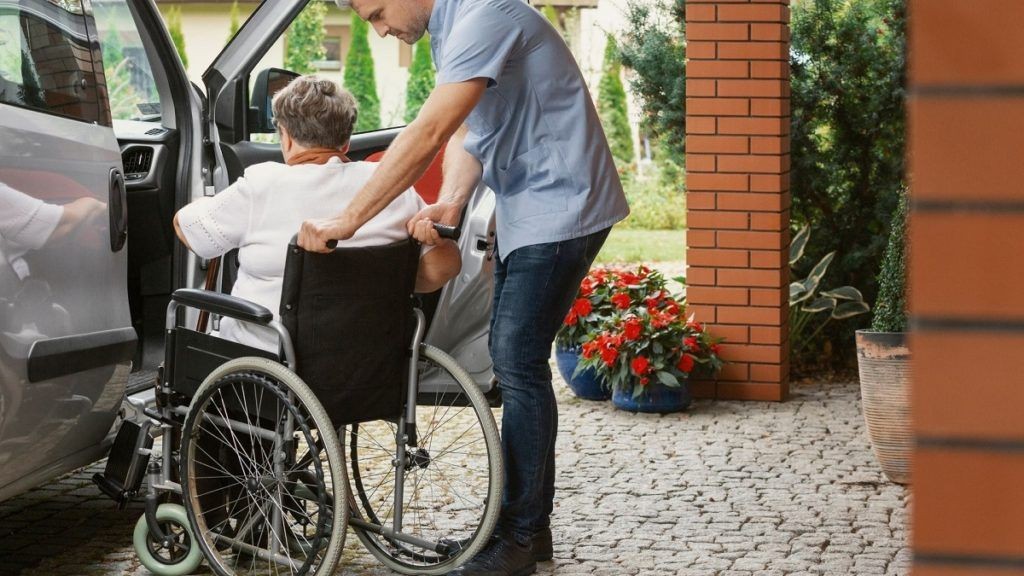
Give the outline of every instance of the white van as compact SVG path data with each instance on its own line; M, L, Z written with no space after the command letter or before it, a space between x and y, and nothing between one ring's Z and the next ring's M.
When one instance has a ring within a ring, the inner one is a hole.
M201 287L206 265L177 242L171 224L176 210L194 199L223 190L251 164L282 159L278 145L256 141L273 130L267 118L267 85L274 73L260 75L259 62L309 0L266 0L260 5L203 75L205 87L190 84L154 0L0 0L0 502L106 455L126 398L151 389L164 350L163 330L170 294L179 287ZM487 341L492 276L493 194L481 185L467 209L461 238L462 274L427 299L435 313L425 340L450 353L486 392L493 381ZM400 131L400 127L353 135L350 154L356 161L383 152ZM230 284L232 267L225 264L222 285Z

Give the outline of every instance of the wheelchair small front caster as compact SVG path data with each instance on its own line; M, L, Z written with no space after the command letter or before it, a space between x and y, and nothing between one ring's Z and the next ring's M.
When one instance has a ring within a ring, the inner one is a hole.
M141 562L146 568L158 576L183 576L191 573L197 569L203 560L201 550L195 541L189 525L186 512L182 505L167 503L160 505L155 512L162 531L169 537L166 541L158 541L150 532L145 513L140 517L135 527L133 539L134 547Z

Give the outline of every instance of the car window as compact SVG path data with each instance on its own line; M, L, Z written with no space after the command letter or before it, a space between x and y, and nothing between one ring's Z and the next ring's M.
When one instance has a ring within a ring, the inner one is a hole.
M113 120L159 120L161 109L158 92L140 34L127 5L127 0L92 0L92 7L102 53L103 67L109 98Z
M34 109L79 120L109 125L110 121L93 65L93 59L81 0L0 0L0 102Z

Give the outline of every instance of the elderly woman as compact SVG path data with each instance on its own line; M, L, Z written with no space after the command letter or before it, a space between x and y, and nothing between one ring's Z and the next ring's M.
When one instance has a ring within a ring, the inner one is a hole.
M275 95L272 103L285 164L271 162L250 166L235 183L211 198L203 198L181 209L174 217L175 231L182 242L200 257L211 258L238 247L240 267L232 294L276 311L279 307L286 256L286 246L304 220L343 210L374 172L376 163L350 162L345 156L357 114L355 99L332 82L312 76L298 77ZM386 244L408 238L406 223L426 205L413 189L408 189L350 239L340 242L339 246L355 247ZM435 247L423 246L416 286L418 292L434 291L459 272L461 265L457 247L450 240ZM274 331L224 318L220 325L220 336L252 346L276 352L278 345Z

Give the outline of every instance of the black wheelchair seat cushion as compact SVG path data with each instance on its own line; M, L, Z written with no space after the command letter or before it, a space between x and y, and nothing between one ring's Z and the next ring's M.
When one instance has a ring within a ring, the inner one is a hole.
M292 244L286 261L280 315L293 340L297 364L296 371L318 397L335 426L378 419L394 419L401 413L408 380L409 356L415 325L412 299L420 250L412 239L388 245L360 248L340 248L326 254L309 253Z

